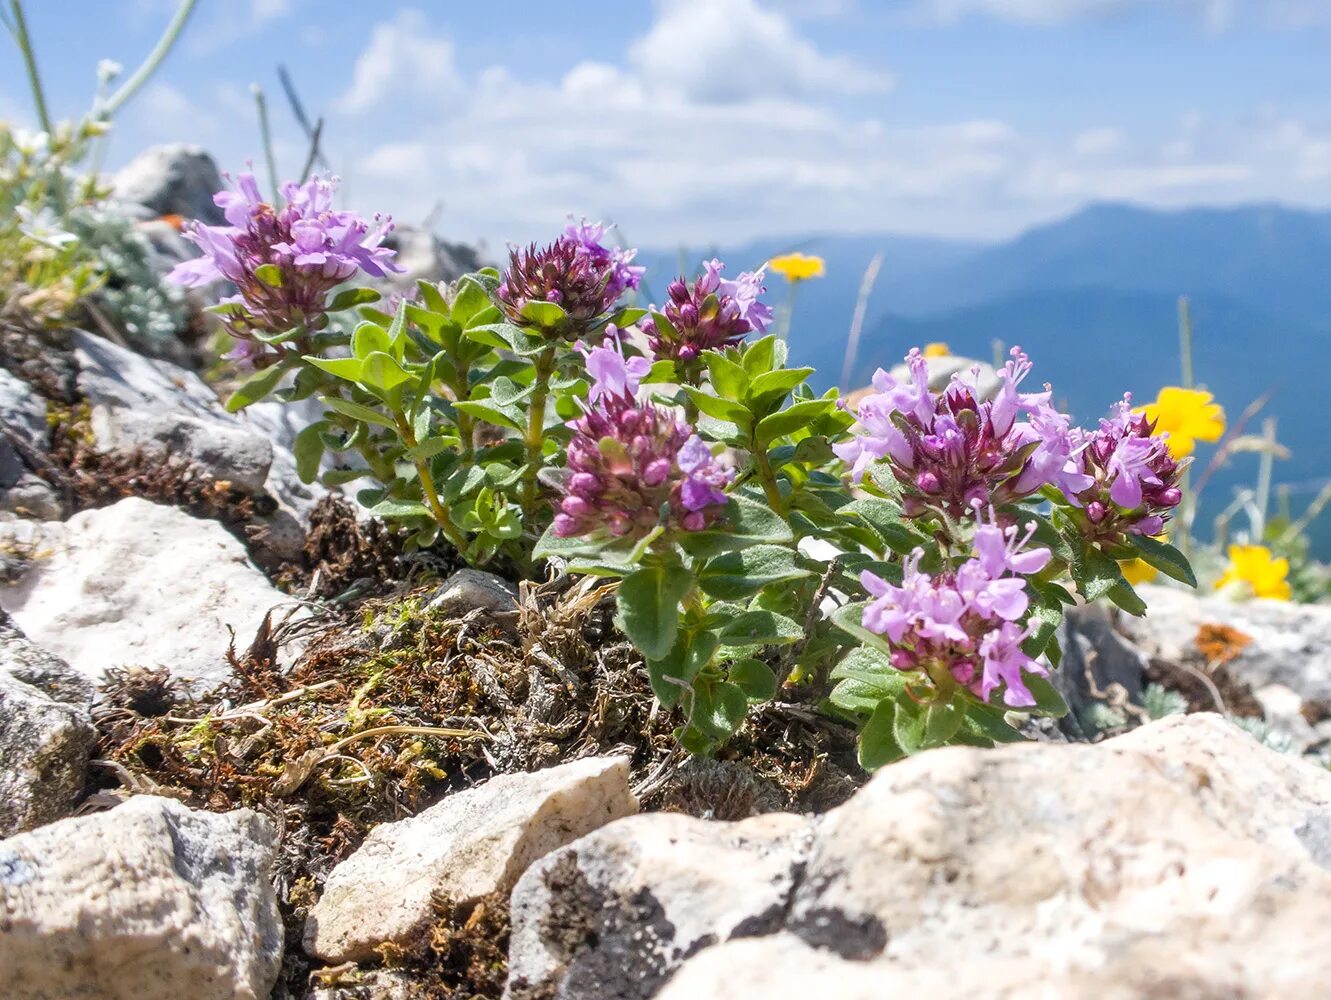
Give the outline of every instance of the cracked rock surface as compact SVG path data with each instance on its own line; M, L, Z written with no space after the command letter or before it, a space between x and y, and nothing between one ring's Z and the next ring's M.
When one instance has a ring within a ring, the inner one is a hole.
M109 812L67 819L0 841L0 991L9 1000L259 1000L267 999L279 972L283 932L270 877L277 837L271 822L249 809L220 814L192 810L172 799L138 795Z
M1315 930L1331 923L1331 772L1267 749L1218 716L1197 714L1166 719L1097 745L1020 744L993 750L942 748L887 767L847 803L816 819L773 814L727 825L656 813L614 823L544 859L528 871L513 892L510 1000L711 996L722 981L728 998L774 1000L835 996L840 1000L889 996L1110 998L1323 996L1331 994L1331 954Z

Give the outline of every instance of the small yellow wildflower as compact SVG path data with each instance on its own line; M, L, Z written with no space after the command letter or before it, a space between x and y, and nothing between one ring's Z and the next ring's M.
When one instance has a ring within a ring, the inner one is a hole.
M1216 442L1225 432L1225 415L1221 406L1213 402L1213 395L1208 391L1169 386L1161 389L1156 401L1136 409L1155 422L1157 431L1169 432L1168 444L1171 455L1176 459L1192 454L1196 441Z
M1290 567L1287 558L1274 558L1269 548L1259 545L1231 545L1228 550L1230 565L1216 585L1217 590L1232 585L1247 586L1254 596L1284 600L1291 599L1291 587L1287 580Z
M768 263L769 267L792 283L823 276L825 272L825 262L821 257L796 253L791 253L772 258Z
M952 355L948 344L944 342L933 342L926 345L922 351L923 357L930 358L947 357Z
M1142 559L1122 560L1119 565L1128 583L1134 585L1153 582L1159 576L1159 571Z

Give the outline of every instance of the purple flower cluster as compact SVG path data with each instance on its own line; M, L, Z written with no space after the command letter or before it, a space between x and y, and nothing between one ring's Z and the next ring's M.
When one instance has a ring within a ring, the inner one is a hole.
M1078 432L1049 403L1050 392L1024 393L1018 388L1032 368L1028 358L1015 347L1011 359L999 373L1001 386L993 401L981 401L975 385L956 375L941 394L929 390L927 360L915 349L907 356L908 379L901 383L880 368L872 380L875 392L860 403L857 410L858 429L853 440L834 447L838 456L851 465L852 476L857 483L869 465L884 458L902 489L907 514L913 516L937 509L956 519L967 515L977 506L1005 503L1028 496L1049 483L1073 492L1087 488L1091 481L1080 469Z
M1155 423L1142 414L1132 412L1131 395L1127 394L1108 419L1101 419L1099 430L1086 434L1082 452L1086 482L1082 489L1066 492L1073 503L1083 508L1091 535L1097 539L1116 539L1124 532L1142 535L1157 535L1161 533L1170 514L1183 499L1178 477L1191 459L1175 460L1168 449L1166 435L1156 433Z
M392 227L391 220L375 216L373 227L356 213L332 209L336 180L315 177L301 185L289 182L281 188L283 203L280 209L264 201L252 172L237 175L235 189L220 192L213 198L225 215L228 226L195 225L184 235L204 252L202 257L179 264L168 276L170 280L192 288L224 279L236 286L237 295L223 301L243 305L243 310L226 316L229 331L243 342L234 353L242 361L254 362L256 351L251 332L282 333L302 325L317 326L324 315L328 293L360 271L375 277L403 270L393 262L394 251L379 245Z
M636 401L637 390L651 365L651 358L626 358L617 336L611 333L601 347L590 349L580 344L592 377L591 402L581 417L567 424L575 432L567 451L567 466L563 474L563 497L554 520L554 533L563 538L608 532L613 537L641 538L662 522L671 530L698 531L715 524L728 503L724 490L734 474L721 466L692 428L661 407Z
M918 550L906 561L902 585L895 586L866 570L860 580L873 599L862 615L863 627L886 637L892 648L891 661L899 670L923 672L946 691L954 681L985 701L1002 684L1004 702L1012 708L1036 704L1023 679L1023 672L1047 677L1048 670L1023 652L1022 645L1030 631L1020 623L1029 608L1023 576L1040 572L1052 557L1048 548L1024 549L1030 534L1019 538L1017 528L982 522L975 531L975 555L953 571L933 578L917 569L923 550Z
M646 267L631 264L637 254L636 249L626 249L618 247L606 247L601 242L608 228L600 223L588 223L585 218L579 223L574 223L571 217L564 231L564 237L577 243L597 267L608 269L611 275L607 285L607 292L617 299L627 290L637 289L646 271Z
M496 292L499 304L511 322L524 327L539 326L523 314L525 309L532 302L555 303L564 311L565 318L555 332L574 340L591 330L612 308L626 290L637 288L646 268L630 264L637 251L605 247L601 242L606 228L600 224L588 224L585 220L579 224L569 223L563 234L548 246L539 249L534 243L525 249L515 248L510 252L510 263Z
M719 350L738 344L750 332L764 333L773 319L772 309L759 298L765 290L762 271L741 273L735 280L720 277L725 264L715 259L704 263L704 273L690 285L681 277L672 282L667 289L668 300L661 313L669 323L662 325L647 319L643 327L656 357L689 362L705 350Z

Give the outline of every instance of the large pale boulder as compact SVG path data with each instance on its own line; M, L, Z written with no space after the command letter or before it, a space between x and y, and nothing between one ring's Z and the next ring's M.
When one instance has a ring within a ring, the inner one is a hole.
M370 958L384 941L412 950L421 934L437 919L435 901L442 898L454 904L468 903L495 892L508 892L529 865L548 853L609 822L636 812L637 804L629 785L628 757L587 758L533 773L499 775L486 783L448 797L414 817L376 827L358 850L334 869L306 922L304 944L308 953L332 962Z
M93 691L91 683L61 660L28 641L21 631L0 619L0 838L61 818L70 812L82 796L86 782L89 758L96 739L89 712Z
M550 855L529 869L513 891L508 998L515 1000L555 997L650 998L684 959L718 942L779 931L807 843L808 821L790 814L769 814L730 824L707 821L675 813L654 813L621 820Z
M1324 768L1268 750L1216 715L1175 716L1097 745L1023 744L988 750L953 748L932 751L886 768L848 802L813 822L807 848L776 855L776 876L747 884L730 870L742 868L737 859L683 838L657 865L619 863L649 841L648 824L677 822L661 815L620 822L572 844L529 872L515 890L511 1000L714 996L718 982L736 1000L856 1000L892 996L1040 998L1279 997L1331 995L1331 872L1331 775ZM559 946L561 937L583 943L577 960L533 977L526 962L532 936ZM536 879L562 857L577 857L577 870L607 873L606 877L548 880L538 906L525 905ZM742 833L750 822L711 826L713 843ZM673 872L691 863L699 872L691 895ZM734 914L747 909L763 917L734 926ZM676 930L714 926L711 940ZM716 880L731 878L729 894L709 891Z
M271 822L248 809L222 814L194 811L173 800L140 795L108 812L60 821L0 842L0 990L10 1000L266 1000L276 980L282 955L283 929L270 879L277 838Z
M213 195L224 187L213 157L197 146L179 143L154 146L141 153L114 176L113 193L115 198L133 205L141 205L155 215L178 215L212 224L220 224L224 221L221 210L213 201Z
M289 608L289 602L248 559L242 545L217 522L195 518L179 509L129 497L112 506L79 513L63 524L46 525L37 551L15 583L0 583L0 605L32 639L89 677L98 680L108 667L166 667L177 678L202 684L217 683L230 677L226 654L233 629L237 648L244 650L270 610ZM0 522L0 546L4 543L6 526Z
M1141 619L1124 616L1119 628L1147 653L1171 660L1198 658L1197 635L1203 625L1222 625L1237 630L1250 640L1226 666L1231 675L1254 689L1278 683L1298 693L1304 699L1331 700L1331 607L1262 599L1235 601L1219 595L1201 596L1173 587L1146 585L1138 588L1150 611Z

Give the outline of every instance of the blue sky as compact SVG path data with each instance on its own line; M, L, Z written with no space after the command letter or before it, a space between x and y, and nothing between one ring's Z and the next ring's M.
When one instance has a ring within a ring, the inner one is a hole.
M1331 207L1331 0L660 0L656 2L346 2L303 0L201 0L184 38L162 71L120 117L105 163L114 169L149 142L190 141L208 148L225 168L260 159L250 83L267 90L284 170L297 171L305 149L278 87L276 64L288 65L308 106L327 120L325 148L353 206L419 222L439 206L438 227L448 237L499 244L546 236L569 212L616 219L631 241L652 245L728 243L763 235L895 231L981 239L1001 238L1099 199L1127 200L1166 207L1268 200ZM28 0L29 19L55 115L74 116L88 105L98 59L111 58L131 69L151 47L175 5L169 0ZM31 124L20 62L12 50L0 62L0 118Z

